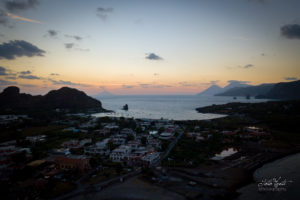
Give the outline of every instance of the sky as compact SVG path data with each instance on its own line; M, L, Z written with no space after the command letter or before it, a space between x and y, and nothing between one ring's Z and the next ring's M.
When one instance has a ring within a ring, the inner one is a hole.
M34 0L0 0L0 91L8 86L15 85L21 88L21 92L36 94L44 94L51 90L66 86L80 89L89 94L95 94L106 91L116 94L196 94L215 84L223 87L233 80L247 82L253 85L298 80L300 76L300 0L149 0Z

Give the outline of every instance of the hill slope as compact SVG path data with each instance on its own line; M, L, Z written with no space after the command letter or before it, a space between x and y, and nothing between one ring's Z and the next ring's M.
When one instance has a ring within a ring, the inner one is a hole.
M218 96L247 96L245 95L255 96L259 98L278 99L300 99L300 81L293 81L291 82L284 82L273 84L263 84L256 86L250 86L242 88L238 87L230 89L222 93L216 94Z
M99 112L107 111L102 108L101 102L88 96L83 92L76 89L65 87L57 90L53 90L43 96L39 95L37 96L33 96L29 94L25 94L21 93L19 87L12 86L5 89L0 94L0 108L1 112L27 112L43 110L64 109L72 111L84 111L93 110Z

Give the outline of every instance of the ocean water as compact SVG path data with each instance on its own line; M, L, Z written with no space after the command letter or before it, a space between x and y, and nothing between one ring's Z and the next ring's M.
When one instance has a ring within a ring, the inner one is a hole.
M211 96L187 95L115 95L113 96L103 96L98 98L102 103L103 108L115 111L114 113L97 113L92 115L98 117L107 116L124 117L129 118L133 117L134 118L160 119L179 120L202 120L222 117L225 115L211 114L207 114L199 113L195 110L197 107L201 107L208 106L214 104L225 104L231 102L248 102L252 103L268 101L265 99L247 99L244 97L238 97L236 100L231 97ZM127 111L122 110L122 107L126 104L128 104L129 110Z

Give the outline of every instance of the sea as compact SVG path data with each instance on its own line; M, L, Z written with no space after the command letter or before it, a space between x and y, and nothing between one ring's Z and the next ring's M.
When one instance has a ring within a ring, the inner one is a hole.
M101 117L107 116L114 117L120 117L140 119L157 119L180 120L205 120L223 117L226 115L214 114L210 114L198 113L195 109L199 107L203 107L208 106L215 104L225 104L231 102L240 102L255 103L268 101L268 99L257 99L253 98L247 99L244 97L237 97L235 100L233 97L215 96L187 95L114 95L110 96L105 96L97 97L102 103L103 108L114 111L115 112L109 113L96 113L92 116ZM127 111L121 110L125 104L128 104L129 109Z

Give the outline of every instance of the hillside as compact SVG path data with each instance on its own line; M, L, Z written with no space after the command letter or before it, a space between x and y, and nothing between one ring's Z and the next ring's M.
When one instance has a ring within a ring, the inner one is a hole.
M0 107L1 113L28 112L44 110L64 109L65 110L77 112L78 111L89 111L102 112L106 111L102 106L101 102L88 96L83 92L76 89L65 87L57 90L53 90L43 96L39 95L35 96L28 94L20 93L20 88L13 86L4 89L0 96Z
M273 88L274 84L261 84L263 85L254 86L242 87L238 87L230 89L222 93L216 94L216 96L245 96L249 95L252 96L265 95Z
M284 82L272 84L263 84L256 86L250 86L242 88L238 87L233 88L226 91L222 93L216 94L216 96L244 96L248 95L253 96L257 98L276 99L300 99L300 81L294 81L290 82Z
M208 88L200 93L196 94L199 95L215 95L221 93L223 93L234 88L242 88L250 86L250 85L242 83L241 83L238 81L231 81L228 85L223 88L217 85L212 85Z

